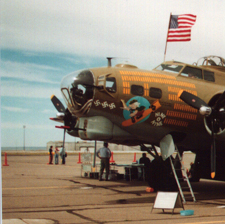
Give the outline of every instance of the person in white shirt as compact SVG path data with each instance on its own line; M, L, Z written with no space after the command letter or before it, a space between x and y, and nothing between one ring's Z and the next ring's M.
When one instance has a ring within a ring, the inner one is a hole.
M108 143L106 142L104 142L103 147L97 150L96 154L101 160L101 164L99 177L99 181L102 181L103 180L102 177L104 169L106 169L106 181L108 181L109 170L110 168L110 164L109 160L110 162L111 153L110 149L108 147Z

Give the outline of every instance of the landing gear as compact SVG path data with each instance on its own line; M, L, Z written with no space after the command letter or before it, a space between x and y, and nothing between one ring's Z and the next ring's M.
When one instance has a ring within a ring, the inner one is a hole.
M177 186L171 167L170 163L169 158L166 160L164 162L161 156L159 156L152 161L151 164L147 177L148 177L148 180L147 180L150 187L154 188L155 191L173 191L177 190Z
M177 186L176 181L174 177L170 163L169 158L164 161L160 155L158 153L155 147L155 146L150 147L150 148L145 146L143 143L141 146L141 151L146 151L154 158L151 162L150 166L148 170L146 170L146 180L151 188L154 188L155 191L172 191L177 190ZM155 153L152 152L154 151Z

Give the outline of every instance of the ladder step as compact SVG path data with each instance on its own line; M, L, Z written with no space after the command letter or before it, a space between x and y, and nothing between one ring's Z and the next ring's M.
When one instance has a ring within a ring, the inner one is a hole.
M181 170L185 171L185 169L183 168L177 168L174 170L178 170L183 171Z
M182 190L189 190L189 187L182 187Z
M186 176L186 170L182 161L182 157L180 155L178 150L176 146L175 147L175 152L177 153L176 156L172 162L172 160L170 157L170 161L173 173L177 183L178 188L180 192L181 197L184 203L186 202L186 198L187 196L188 200L193 200L195 202L196 200L190 183L189 180L188 176ZM185 175L181 178L178 178L177 171L180 171L182 175L183 175L185 171ZM175 169L175 163L179 161L181 165L180 167ZM186 194L184 197L183 191L188 191L188 197ZM181 185L182 182L185 182L185 186Z
M186 170L179 169L175 169L176 172L178 172L182 173L182 170L184 172Z
M185 195L185 199L188 200L193 200L194 198L190 196L189 197Z

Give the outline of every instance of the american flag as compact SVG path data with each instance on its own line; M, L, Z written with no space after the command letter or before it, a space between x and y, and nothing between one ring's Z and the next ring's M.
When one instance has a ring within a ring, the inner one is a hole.
M190 41L191 39L191 27L195 24L196 18L196 16L191 14L185 14L181 15L171 15L170 25L169 28L168 33L167 42L184 41Z

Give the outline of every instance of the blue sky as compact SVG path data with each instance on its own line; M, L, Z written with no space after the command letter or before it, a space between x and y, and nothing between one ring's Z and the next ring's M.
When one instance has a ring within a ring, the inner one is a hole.
M24 131L23 126L26 125L25 136L26 145L31 146L45 146L45 143L51 140L62 140L63 132L59 129L54 129L54 125L62 125L49 120L49 117L55 117L56 111L50 100L51 94L55 94L62 100L60 91L60 83L63 76L77 69L81 69L89 66L94 67L99 65L105 65L105 59L99 59L97 65L92 57L81 60L75 55L50 53L44 52L37 52L17 50L7 49L2 49L1 54L2 58L1 67L2 71L1 84L2 95L1 100L1 117L2 121L1 125L2 131L2 146L22 146L23 144ZM74 142L74 138L71 137L66 139Z
M225 5L223 0L212 1L208 0L192 1L194 0L171 1L167 2L163 0L154 1L122 0L118 1L112 0L76 0L37 0L1 0L1 146L23 146L23 125L26 125L26 146L46 146L47 141L56 140L62 140L63 132L53 127L58 124L48 119L56 115L56 111L50 100L50 96L54 94L61 99L60 84L63 77L73 71L86 68L101 67L107 64L106 57L111 56L120 58L113 61L114 64L126 61L145 69L152 69L163 61L168 23L170 13L177 14L191 13L198 16L195 24L192 29L192 38L191 42L168 43L166 60L177 60L192 63L202 56L211 55L218 55L224 57L225 47L225 32L223 28ZM74 141L74 138L67 135L66 141Z

